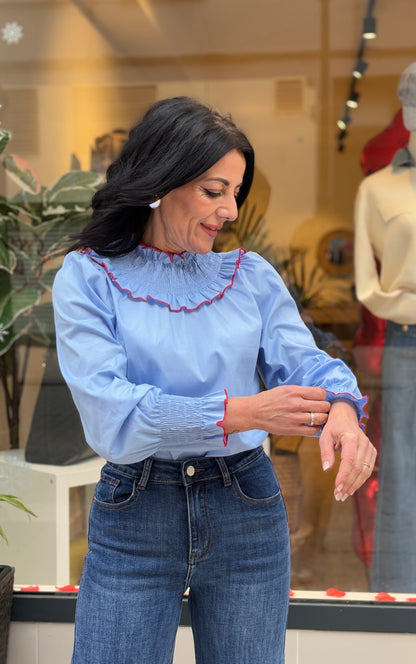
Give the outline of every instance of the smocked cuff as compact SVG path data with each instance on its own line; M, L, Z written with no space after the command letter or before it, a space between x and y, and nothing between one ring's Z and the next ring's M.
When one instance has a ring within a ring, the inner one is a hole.
M179 440L181 445L201 443L217 439L218 443L225 444L224 439L226 435L221 423L224 421L227 396L225 392L221 391L202 398L191 398L165 394L160 396L159 400L160 416L161 448L171 449L177 446Z
M368 415L365 410L368 400L368 396L357 397L350 393L336 393L326 390L327 395L326 399L329 403L333 403L339 400L350 401L356 410L360 428L364 430L365 426L363 420L368 418Z

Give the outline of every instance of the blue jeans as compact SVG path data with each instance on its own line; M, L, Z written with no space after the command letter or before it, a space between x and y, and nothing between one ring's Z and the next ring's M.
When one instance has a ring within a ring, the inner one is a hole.
M371 573L371 590L378 591L416 593L416 390L416 325L409 325L407 330L402 326L388 321L386 331L386 340L383 354L382 377L382 436L380 460L379 485L377 499L372 568Z
M286 511L278 482L269 458L260 448L228 457L190 459L184 462L153 459L130 465L106 464L96 488L90 515L89 545L77 603L73 664L171 664L184 591L189 588L189 603L197 664L283 664L290 577L289 537Z

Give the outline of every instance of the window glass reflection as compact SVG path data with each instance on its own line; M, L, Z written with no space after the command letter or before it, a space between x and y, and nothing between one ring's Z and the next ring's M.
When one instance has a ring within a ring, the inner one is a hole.
M341 150L336 125L348 92L360 27L359 9L346 0L337 3L337 12L327 3L308 0L280 3L194 2L79 1L51 0L39 4L24 0L4 5L0 37L1 129L12 134L4 148L0 179L2 199L0 203L0 492L17 494L38 515L37 519L2 507L0 521L8 535L9 547L0 544L4 562L16 565L16 583L56 585L78 583L85 550L88 507L101 462L85 445L78 417L57 366L49 288L68 244L68 235L85 223L92 194L125 140L130 128L153 101L172 95L191 95L231 113L253 142L257 158L254 186L236 224L223 231L215 247L223 252L241 245L265 255L283 275L318 343L348 363L356 373L361 390L370 396L368 435L381 451L383 401L408 389L396 406L413 402L414 375L395 374L397 342L391 341L389 358L394 384L381 379L386 322L356 298L354 264L354 206L361 180L389 164L397 149L408 145L409 131L403 122L396 86L405 67L416 58L413 29L416 10L410 0L403 0L400 29L390 7L381 7L378 22L384 29L367 54L369 66L359 84L360 104L351 116ZM285 492L292 542L292 587L299 589L341 588L345 590L416 592L412 585L390 586L388 579L371 583L375 517L379 484L379 466L358 494L344 503L333 501L334 472L322 473L316 439L271 437L270 455ZM41 551L59 541L66 571ZM398 320L400 336L411 340L415 319ZM401 434L409 439L412 428L402 417ZM408 562L411 540L402 555ZM406 217L414 208L396 210ZM376 57L377 49L385 49L383 59ZM415 359L409 350L409 367Z

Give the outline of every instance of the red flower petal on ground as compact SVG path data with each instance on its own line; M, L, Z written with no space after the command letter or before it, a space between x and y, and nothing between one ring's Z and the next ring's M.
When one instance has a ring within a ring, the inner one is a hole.
M375 597L376 600L381 601L395 601L396 599L395 597L385 592L379 592Z
M67 585L63 586L60 587L56 586L55 586L58 591L63 592L76 592L78 591L78 587L74 585Z
M326 592L327 597L328 596L335 597L344 597L346 594L347 593L343 591L336 588L328 588Z

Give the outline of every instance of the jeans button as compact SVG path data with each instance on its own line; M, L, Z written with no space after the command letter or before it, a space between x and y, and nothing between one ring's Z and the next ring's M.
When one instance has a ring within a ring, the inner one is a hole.
M186 474L190 477L192 477L195 473L195 467L191 465L189 465L186 469Z

